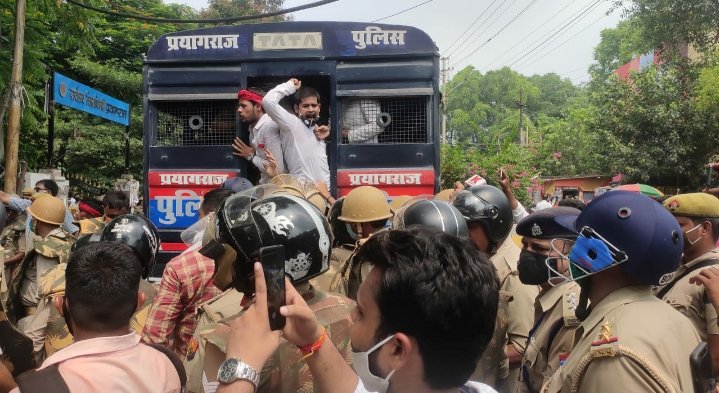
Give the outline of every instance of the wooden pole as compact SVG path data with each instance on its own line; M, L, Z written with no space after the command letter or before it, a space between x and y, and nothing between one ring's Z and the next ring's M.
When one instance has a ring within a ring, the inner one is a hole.
M4 191L8 193L17 193L18 156L20 131L21 107L21 103L23 91L22 80L23 54L25 24L26 0L17 0L16 5L15 40L10 87L11 91L10 104L8 114L8 125L5 162Z

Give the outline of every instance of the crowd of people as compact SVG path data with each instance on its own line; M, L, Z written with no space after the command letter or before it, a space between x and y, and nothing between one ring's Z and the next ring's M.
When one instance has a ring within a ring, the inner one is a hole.
M58 197L58 185L49 179L37 183L31 199L0 193L3 255L0 325L0 392L313 392L595 392L600 391L685 392L714 390L713 376L719 369L719 248L719 199L708 193L679 194L659 201L636 192L610 191L585 204L571 203L528 212L515 197L506 173L500 171L498 187L487 184L444 190L435 196L392 197L375 187L361 185L336 201L328 192L329 172L323 146L330 130L314 123L320 111L320 95L293 79L266 94L255 88L239 91L239 114L250 130L250 144L235 140L234 151L260 169L259 185L236 177L202 196L198 222L180 234L188 249L166 263L159 285L149 284L161 244L156 227L142 215L130 214L127 195L119 191L107 192L102 203L81 199L75 217ZM275 305L279 285L260 262L266 249L280 245L284 256L284 301ZM297 93L294 116L279 105L280 98Z

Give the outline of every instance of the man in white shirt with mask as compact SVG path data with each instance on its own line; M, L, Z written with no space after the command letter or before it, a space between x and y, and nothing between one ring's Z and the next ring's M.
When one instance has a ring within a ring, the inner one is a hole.
M323 182L328 189L330 185L330 173L327 159L325 139L329 137L330 131L328 126L320 126L315 123L319 117L321 106L319 93L312 87L303 87L298 79L293 78L286 82L277 86L266 94L262 101L262 106L271 119L279 126L283 154L288 173L296 178L310 181L314 183ZM280 105L280 100L295 93L294 115L290 113Z
M496 391L485 385L468 381L480 356L491 338L497 309L499 285L495 270L487 258L470 241L428 229L416 228L382 232L372 236L357 252L359 263L372 263L374 267L359 288L357 306L353 313L354 324L351 330L352 360L355 372L326 337L333 334L317 323L316 317L290 283L286 281L287 305L280 308L280 313L288 318L281 337L297 345L306 358L317 390L336 393L393 392L407 391L433 393L438 392L487 393ZM267 289L260 264L256 263L254 269L256 292L255 304L232 324L226 363L239 365L233 368L220 367L220 386L217 393L252 392L257 379L255 375L279 344L280 332L269 329L267 305Z

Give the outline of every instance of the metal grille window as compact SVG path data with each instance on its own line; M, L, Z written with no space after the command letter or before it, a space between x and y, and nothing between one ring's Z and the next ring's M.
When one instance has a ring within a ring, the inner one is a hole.
M235 136L236 118L236 100L222 101L172 102L161 102L156 104L157 112L157 128L155 146L171 146L230 145Z
M340 122L343 137L341 143L348 144L373 143L391 144L412 143L427 143L428 137L427 97L399 97L385 98L380 97L376 98L346 98L342 100L342 110Z

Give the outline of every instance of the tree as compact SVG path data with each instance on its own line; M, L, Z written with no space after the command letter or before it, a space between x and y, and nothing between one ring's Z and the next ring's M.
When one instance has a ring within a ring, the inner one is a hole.
M717 20L719 20L719 3L715 0L626 0L617 2L625 7L625 14L636 21L636 25L641 26L640 34L643 41L655 48L660 49L673 58L684 44L692 44L700 51L711 51L719 42L719 29L717 29Z

